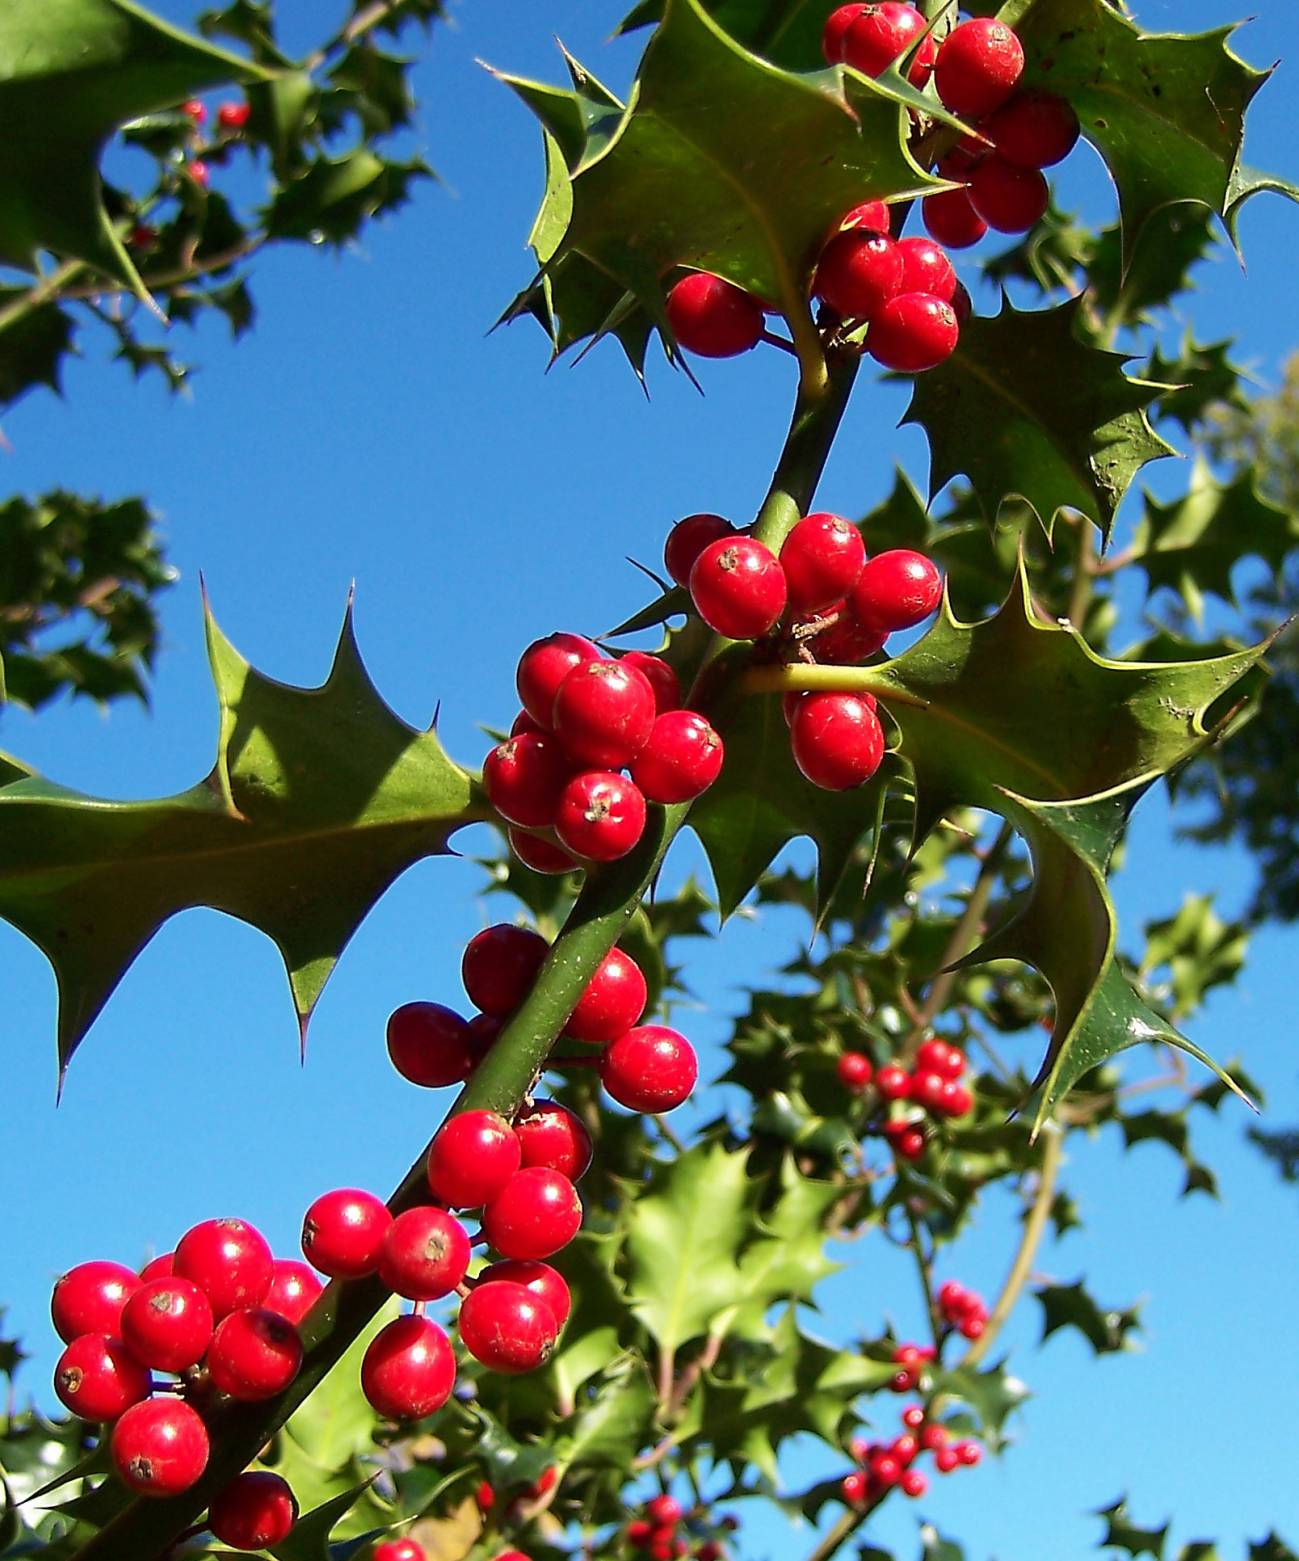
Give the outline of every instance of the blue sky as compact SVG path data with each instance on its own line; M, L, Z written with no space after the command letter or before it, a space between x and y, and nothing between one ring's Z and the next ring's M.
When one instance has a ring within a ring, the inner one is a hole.
M177 335L177 350L203 366L185 400L111 366L94 338L66 374L63 400L38 392L7 417L4 489L34 494L57 484L114 497L143 491L157 507L180 580L164 601L163 646L151 711L62 706L32 718L6 711L1 743L59 781L110 797L158 796L189 786L210 766L216 728L197 594L202 569L222 628L257 667L287 682L317 683L327 670L349 584L355 580L357 635L377 686L401 715L422 725L440 700L442 736L455 757L477 765L485 745L477 724L508 722L518 650L552 628L602 631L644 601L644 583L623 556L656 563L667 526L681 513L710 508L747 522L760 500L789 415L791 364L774 351L701 369L706 396L655 363L649 403L612 346L544 376L546 341L527 321L489 336L486 329L531 271L523 244L540 188L539 137L524 108L475 62L559 80L553 34L615 86L629 77L638 43L604 43L619 10L589 1L541 6L457 6L423 53L417 146L440 173L407 210L341 258L304 249L270 256L256 269L257 330L233 351L216 325ZM278 956L257 932L205 910L169 923L134 966L77 1058L60 1108L54 1109L54 983L42 956L0 923L7 1003L7 1231L0 1295L33 1358L24 1385L44 1403L56 1345L47 1323L48 1285L61 1269L90 1255L140 1261L202 1217L239 1212L293 1253L302 1209L329 1185L392 1186L437 1120L440 1105L393 1076L382 1048L386 1014L414 997L458 1003L462 944L496 912L470 859L421 864L389 892L355 939L315 1014L305 1071ZM1033 1393L1011 1452L883 1518L877 1540L911 1553L917 1508L965 1541L971 1558L1062 1561L1086 1554L1100 1528L1086 1513L1129 1489L1142 1519L1176 1515L1178 1540L1215 1533L1229 1558L1273 1524L1299 1540L1287 1383L1295 1382L1296 1199L1242 1143L1246 1114L1229 1105L1199 1126L1199 1154L1220 1170L1223 1201L1178 1203L1179 1167L1156 1146L1123 1157L1109 1133L1073 1149L1068 1173L1089 1223L1041 1258L1041 1271L1066 1282L1083 1273L1105 1302L1146 1298L1141 1352L1097 1363L1071 1335L1035 1351L1037 1307L1026 1305L1005 1336ZM1299 210L1262 196L1241 221L1248 273L1224 254L1201 269L1189 312L1202 341L1231 334L1263 383L1296 341L1293 284ZM1270 1120L1299 1120L1299 1074L1289 1032L1296 933L1260 935L1241 988L1215 995L1193 1033L1215 1055L1239 1055L1268 1092ZM1186 891L1219 893L1225 912L1243 904L1254 869L1235 852L1172 845L1162 793L1144 802L1117 892L1125 924L1172 912ZM895 460L923 480L927 454L916 429L894 430L906 393L863 382L819 493L821 506L859 514L888 490ZM710 1007L691 1019L713 1071L741 979L761 979L788 955L801 929L791 918L735 920L692 972ZM842 1339L891 1315L914 1330L920 1318L913 1277L878 1240L845 1252L851 1268L824 1288L824 1331ZM1284 67L1251 116L1250 160L1294 177L1293 68ZM993 1294L1016 1235L1009 1209L991 1200L964 1249L958 1276ZM1240 49L1254 64L1299 54L1299 20L1275 3L1241 34ZM1059 174L1062 198L1104 217L1114 202L1099 164L1085 148ZM1231 17L1222 0L1142 0L1137 12L1148 27L1210 27ZM813 1541L752 1520L745 1555L799 1556ZM282 0L288 33L305 47L318 37L319 4ZM1150 486L1165 497L1185 482L1187 466L1167 461ZM802 1451L789 1464L791 1487L830 1469ZM194 9L174 0L159 9L185 23ZM706 1095L682 1120L707 1120ZM680 869L700 864L686 841Z

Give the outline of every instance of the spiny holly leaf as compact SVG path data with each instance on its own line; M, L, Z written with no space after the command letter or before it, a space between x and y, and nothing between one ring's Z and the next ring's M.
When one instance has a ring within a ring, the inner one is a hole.
M1148 462L1174 452L1152 429L1145 412L1161 388L1123 375L1124 354L1106 352L1084 341L1079 329L1080 299L1046 311L1019 312L1004 298L999 315L969 319L955 353L935 369L915 378L913 396L903 421L924 427L931 451L930 498L956 475L967 475L986 518L995 520L1004 500L1018 497L1032 506L1049 535L1058 509L1066 506L1084 513L1108 539L1117 507L1137 472Z
M1203 621L1203 598L1207 593L1235 606L1232 571L1238 560L1251 556L1260 558L1277 574L1289 550L1299 542L1299 520L1258 494L1252 471L1246 470L1226 486L1216 481L1204 460L1196 460L1187 496L1163 506L1147 494L1145 515L1134 536L1131 550L1148 578L1149 594L1163 586L1177 592L1196 621Z
M136 269L103 205L98 158L108 137L126 121L175 106L185 98L221 83L265 80L265 71L247 61L185 34L127 0L7 0L0 19L0 260L30 270L40 250L80 260L142 292Z
M656 1400L643 1362L627 1357L618 1363L593 1383L594 1392L560 1433L554 1448L559 1462L565 1465L601 1466L626 1471L641 1448L651 1439Z
M1005 1424L1011 1413L1020 1407L1029 1395L1026 1384L1006 1371L1004 1363L984 1368L961 1366L933 1373L934 1387L946 1405L949 1399L959 1400L972 1414L975 1426L986 1443L995 1450L1003 1445Z
M585 91L562 92L506 77L540 116L566 161L566 172L549 157L547 194L533 239L553 285L569 294L591 282L591 266L617 286L602 285L599 307L615 314L631 299L664 331L662 276L678 265L715 271L777 306L793 322L807 322L806 279L830 224L863 198L921 193L932 181L908 156L902 138L904 97L897 89L840 72L802 76L784 71L743 50L694 0L666 0L661 24L648 45L627 108L620 114ZM570 287L572 257L578 257L578 287Z
M331 1561L330 1535L343 1519L369 1491L377 1476L373 1476L354 1485L299 1517L289 1537L269 1551L278 1561Z
M1224 923L1213 910L1213 895L1187 895L1175 916L1146 926L1146 946L1141 962L1141 974L1146 978L1166 966L1170 977L1173 1018L1182 1018L1201 1006L1207 992L1217 985L1233 982L1244 964L1250 936L1244 921Z
M49 303L25 313L4 329L0 354L0 407L7 407L29 390L44 385L57 392L61 389L61 372L63 360L73 349L74 326L71 316L57 304ZM4 287L0 289L0 310L28 294L26 288Z
M467 775L449 760L434 730L417 733L381 702L358 655L349 610L329 677L318 689L301 689L275 682L254 671L208 618L209 655L222 715L217 759L210 776L179 796L122 804L87 797L35 776L0 787L0 913L41 947L55 968L60 993L59 1056L62 1070L133 959L169 917L192 906L208 905L262 928L281 948L302 1030L345 944L376 898L411 863L447 851L448 837L462 824L484 816Z
M1087 1292L1082 1280L1067 1286L1057 1285L1045 1286L1035 1293L1043 1309L1043 1341L1057 1330L1067 1327L1075 1328L1090 1344L1095 1354L1118 1352L1128 1347L1128 1336L1139 1327L1137 1308L1110 1310L1101 1308Z
M1220 410L1248 413L1250 402L1242 387L1242 372L1228 359L1234 343L1228 340L1200 346L1188 331L1183 339L1177 357L1168 357L1156 346L1142 375L1147 380L1176 387L1162 393L1154 409L1156 418L1172 418L1189 436L1198 433L1212 412Z
M1249 1545L1249 1561L1296 1561L1296 1553L1276 1533L1272 1533L1259 1543Z
M786 0L780 5L755 6L747 0L706 0L706 8L715 21L743 46L767 60L790 70L811 71L822 69L825 63L821 43L826 17L834 7L833 0ZM624 34L659 21L665 9L664 0L642 0L621 24L617 32Z
M1129 1520L1126 1498L1121 1498L1115 1503L1096 1514L1106 1520L1106 1533L1098 1547L1123 1549L1132 1557L1149 1554L1156 1561L1162 1561L1169 1525L1156 1529L1140 1529Z

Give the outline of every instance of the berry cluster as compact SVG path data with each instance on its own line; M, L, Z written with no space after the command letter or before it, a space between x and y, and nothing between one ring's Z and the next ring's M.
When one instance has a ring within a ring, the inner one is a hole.
M988 1314L987 1308L981 1296L954 1281L947 1281L940 1287L937 1297L938 1306L945 1322L967 1339L972 1341L981 1337L986 1329Z
M179 111L192 122L191 146L183 166L183 173L199 190L207 191L211 180L211 165L224 162L231 142L240 136L251 116L251 105L246 101L225 101L218 106L216 114L217 134L208 141L201 133L209 118L208 106L199 99L191 99L182 104ZM157 228L142 222L134 225L127 236L127 246L138 252L147 252L156 246L159 237Z
M911 1102L930 1116L941 1119L963 1117L972 1110L974 1102L971 1090L961 1080L968 1063L964 1051L940 1039L923 1042L917 1051L914 1067L910 1072L897 1063L888 1063L876 1070L869 1057L859 1052L845 1052L837 1059L836 1070L840 1082L853 1093L862 1094L873 1087L882 1101L890 1103ZM923 1155L926 1140L922 1117L911 1115L888 1121L880 1129L899 1158L913 1160Z
M700 1561L722 1561L727 1552L719 1538L705 1538L692 1549L692 1536L685 1526L687 1515L677 1499L665 1493L651 1499L646 1505L642 1516L632 1519L626 1526L624 1537L631 1550L644 1553L653 1561L665 1561L693 1555ZM713 1525L713 1531L732 1532L738 1527L738 1520L727 1514ZM692 1514L688 1520L693 1528L701 1527L700 1514Z
M861 1468L845 1476L840 1487L844 1501L851 1506L874 1505L896 1487L909 1497L918 1498L928 1490L928 1480L914 1465L921 1452L932 1452L936 1470L945 1475L961 1465L972 1466L980 1461L981 1451L977 1444L968 1441L952 1442L948 1430L938 1422L929 1420L923 1407L915 1405L903 1411L903 1432L890 1442L879 1443L856 1437L850 1445L850 1452Z
M575 634L555 633L530 645L518 663L517 686L523 708L506 739L490 753L483 767L483 785L489 800L509 825L509 844L522 863L542 873L562 873L589 862L610 862L631 852L644 831L647 801L666 804L690 801L708 788L720 773L724 754L721 739L702 715L682 708L677 675L665 660L636 650L608 659L593 642Z
M695 514L677 522L668 537L663 560L674 581L688 587L696 611L710 628L735 640L772 639L773 648L787 649L807 662L853 666L882 649L890 633L916 626L938 607L942 591L941 577L931 561L908 549L890 550L868 559L860 531L842 516L815 512L795 523L778 554L716 514ZM797 692L787 695L784 706L794 759L805 778L823 789L842 790L862 784L877 770L886 747L874 697L868 693Z

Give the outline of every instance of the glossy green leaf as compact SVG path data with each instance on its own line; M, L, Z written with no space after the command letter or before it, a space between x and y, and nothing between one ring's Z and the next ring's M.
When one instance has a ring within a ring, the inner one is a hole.
M584 1403L556 1441L555 1452L560 1463L604 1467L623 1472L629 1468L635 1455L651 1441L657 1402L643 1362L628 1358L617 1364L593 1383L594 1396Z
M93 799L36 776L0 787L0 914L33 939L52 961L60 987L59 1058L63 1068L133 959L169 917L194 905L208 905L260 927L281 948L302 1030L345 944L374 901L408 865L448 850L448 838L460 825L485 815L468 775L448 760L435 731L416 732L382 704L359 657L348 614L329 677L320 688L302 689L274 682L252 669L208 618L209 654L221 712L218 756L210 775L186 792L156 801L123 803Z
M1106 1533L1098 1548L1122 1549L1133 1557L1149 1555L1156 1561L1162 1561L1169 1525L1160 1528L1144 1529L1132 1523L1128 1511L1126 1498L1121 1498L1115 1504L1099 1511L1096 1515L1106 1520Z
M1062 1328L1073 1328L1085 1338L1096 1355L1120 1351L1128 1347L1129 1335L1139 1328L1138 1309L1134 1307L1121 1310L1103 1308L1094 1300L1081 1280L1069 1285L1053 1285L1042 1287L1035 1294L1043 1309L1043 1340Z

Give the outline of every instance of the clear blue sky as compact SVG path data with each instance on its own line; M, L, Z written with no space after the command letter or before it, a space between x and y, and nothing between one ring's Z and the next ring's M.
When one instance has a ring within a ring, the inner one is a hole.
M644 583L623 555L656 562L667 525L691 509L752 518L789 416L791 365L774 352L702 369L706 398L659 363L649 405L612 346L544 377L546 341L528 322L486 337L486 328L531 272L523 244L540 186L538 134L524 109L474 62L560 79L554 34L614 85L626 81L639 44L605 45L617 6L455 6L417 73L423 112L415 142L442 175L355 254L281 253L257 267L258 328L234 351L214 324L175 344L203 366L187 401L105 364L100 340L66 373L64 400L39 392L6 419L3 490L36 493L57 484L112 496L143 492L157 505L181 583L165 598L163 647L151 711L62 706L34 718L6 711L0 742L58 780L104 796L141 797L184 789L210 766L216 722L204 656L197 576L203 570L222 626L258 667L283 680L311 685L326 673L349 582L356 580L358 638L379 689L405 718L422 724L441 700L441 731L453 755L476 765L485 746L476 724L511 718L513 662L526 641L558 627L600 632L644 600ZM414 997L459 1002L459 949L497 911L476 898L482 876L469 860L418 866L386 896L350 948L316 1013L305 1071L277 954L257 932L210 912L190 912L167 926L133 968L76 1060L61 1107L54 1109L54 982L38 952L0 924L6 995L6 1231L0 1298L34 1358L21 1380L45 1404L56 1344L47 1323L48 1285L60 1270L91 1255L139 1261L203 1216L241 1213L292 1253L302 1209L325 1187L353 1183L387 1191L437 1120L439 1104L394 1077L381 1039L388 1011ZM1178 1540L1214 1533L1230 1558L1274 1524L1299 1540L1292 1420L1283 1385L1295 1382L1298 1196L1242 1145L1245 1112L1230 1106L1197 1126L1200 1154L1219 1169L1224 1199L1179 1204L1180 1167L1156 1146L1122 1157L1109 1132L1074 1150L1069 1175L1089 1223L1041 1258L1042 1271L1067 1282L1085 1272L1102 1301L1145 1300L1142 1352L1097 1363L1071 1335L1036 1353L1037 1306L1026 1305L1006 1336L1034 1393L1008 1457L939 1484L930 1499L886 1514L877 1539L911 1553L917 1508L966 1542L971 1559L1064 1561L1087 1553L1100 1528L1086 1513L1128 1489L1143 1520L1176 1514ZM1247 277L1225 255L1202 269L1192 317L1202 341L1234 333L1263 382L1298 338L1293 303L1299 211L1263 196L1243 216ZM1243 1056L1279 1123L1299 1119L1292 994L1296 933L1258 937L1243 986L1215 996L1194 1034L1212 1053ZM1162 795L1145 801L1117 893L1126 925L1173 910L1186 890L1217 891L1227 912L1244 903L1253 866L1234 853L1171 845ZM858 514L886 492L895 459L924 476L923 437L894 429L904 392L863 382L819 496L823 506ZM694 971L713 1006L692 1027L714 1072L738 977L761 979L785 959L801 929L792 919L737 920ZM912 1277L880 1241L862 1242L824 1292L826 1334L843 1339L892 1315L913 1331L920 1315ZM1270 4L1239 40L1252 62L1297 58L1257 100L1250 160L1295 177L1294 112L1299 26L1291 6ZM967 1242L959 1277L995 1292L1016 1230L994 1200ZM1149 27L1207 27L1229 19L1228 0L1141 0L1138 14ZM1060 174L1061 197L1104 215L1113 201L1098 163L1085 149ZM812 1538L748 1522L745 1555L800 1556ZM282 0L287 27L303 47L316 40L320 4ZM831 1469L802 1450L788 1461L791 1488ZM1152 483L1166 496L1186 477L1171 461ZM165 15L192 21L188 0L167 0Z

